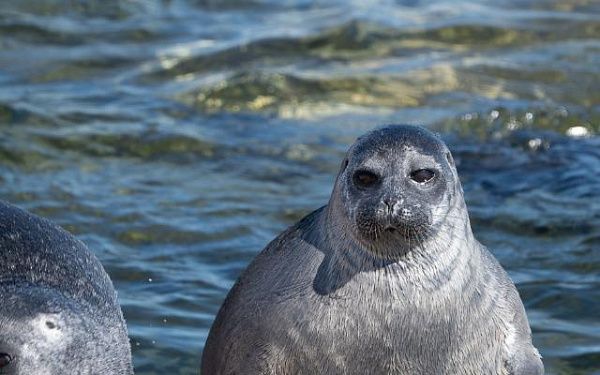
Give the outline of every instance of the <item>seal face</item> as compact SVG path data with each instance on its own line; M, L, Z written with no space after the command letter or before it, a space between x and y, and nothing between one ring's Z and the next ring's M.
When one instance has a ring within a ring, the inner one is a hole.
M112 283L98 260L83 244L68 233L48 221L0 201L0 374L45 374L49 375L86 374L133 374L129 341L125 324Z
M428 238L436 234L449 211L456 183L456 176L453 171L453 163L449 152L444 144L430 133L418 128L386 127L361 137L348 153L336 185L337 191L335 195L339 197L346 217L349 230L358 240L377 255L387 259L397 259Z
M277 237L260 253L239 278L224 302L209 333L202 359L202 372L209 374L312 374L316 373L347 374L543 374L543 368L538 351L532 346L529 324L517 291L505 272L489 252L474 238L454 162L445 144L426 129L412 126L389 126L367 133L351 146L341 166L328 204L310 214Z

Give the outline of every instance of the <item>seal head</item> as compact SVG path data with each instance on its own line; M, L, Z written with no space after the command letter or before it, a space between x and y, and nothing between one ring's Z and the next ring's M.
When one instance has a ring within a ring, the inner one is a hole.
M7 285L0 288L0 297L3 302L0 308L0 374L88 374L129 373L130 361L128 348L124 343L119 322L105 312L84 302L71 299L55 289L24 283L13 285Z
M354 239L375 255L384 259L395 260L409 252L440 231L453 206L458 202L462 202L462 192L452 157L444 143L433 134L419 127L407 126L389 126L372 131L361 137L349 150L338 175L330 203L330 212L335 211L335 225L344 226Z
M99 261L89 249L70 234L50 222L11 205L0 201L0 374L133 374L131 354L127 330L112 282Z

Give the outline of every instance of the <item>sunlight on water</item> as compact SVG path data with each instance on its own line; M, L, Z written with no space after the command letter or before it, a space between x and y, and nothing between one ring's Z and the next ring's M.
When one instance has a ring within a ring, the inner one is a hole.
M549 374L589 374L600 369L600 330L597 313L600 308L600 116L600 4L596 1L368 1L287 2L252 0L95 1L24 0L0 4L0 197L57 222L79 237L99 256L115 283L129 327L137 374L196 374L208 329L227 291L248 262L281 230L327 202L336 172L347 146L368 129L387 123L423 124L442 134L455 154L476 236L490 248L514 279L526 305L534 335Z

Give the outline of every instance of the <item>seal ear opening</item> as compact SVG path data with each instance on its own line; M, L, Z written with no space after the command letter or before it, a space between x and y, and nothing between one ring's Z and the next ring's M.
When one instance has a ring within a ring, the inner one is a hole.
M344 158L344 159L341 166L340 173L343 173L347 167L349 163L349 162L348 158Z
M450 151L446 152L446 158L448 162L451 165L449 166L455 167L455 164L452 156L450 152L448 152Z

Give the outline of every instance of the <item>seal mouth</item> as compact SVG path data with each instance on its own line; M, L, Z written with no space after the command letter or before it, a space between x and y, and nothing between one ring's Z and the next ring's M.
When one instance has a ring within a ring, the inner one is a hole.
M385 231L391 233L395 233L397 230L397 228L393 226L389 225L384 228Z

